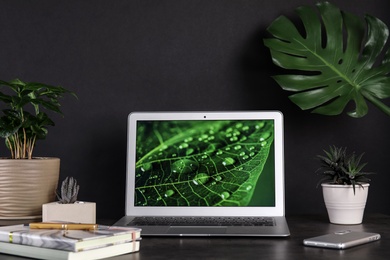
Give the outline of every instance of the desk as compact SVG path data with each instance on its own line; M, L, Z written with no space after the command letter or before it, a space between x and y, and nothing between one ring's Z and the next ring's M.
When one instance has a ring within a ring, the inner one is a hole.
M119 256L111 258L109 260L133 260L156 259L232 259L236 260L240 259L264 259L271 260L275 259L279 260L310 259L370 259L374 260L383 259L390 260L390 216L377 214L366 216L363 224L347 226L329 224L327 216L307 216L287 217L291 233L291 237L285 238L196 238L163 237L165 238L148 237L144 237L141 243L141 250L137 253ZM371 243L344 250L325 249L306 247L302 245L302 239L346 229L356 231L379 232L382 236L381 240ZM0 254L0 260L20 260L25 258Z

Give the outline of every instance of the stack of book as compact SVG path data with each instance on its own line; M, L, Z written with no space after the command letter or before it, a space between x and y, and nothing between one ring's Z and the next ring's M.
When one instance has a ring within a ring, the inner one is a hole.
M65 228L64 229L44 228L32 228L28 225L13 225L0 227L0 253L22 256L32 258L54 260L76 260L101 259L114 256L136 252L140 250L141 229L137 228L127 227L103 226L99 225L96 229L82 229L78 230Z

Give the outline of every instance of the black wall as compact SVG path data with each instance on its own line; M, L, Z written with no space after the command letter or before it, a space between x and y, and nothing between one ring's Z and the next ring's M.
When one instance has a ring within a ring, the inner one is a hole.
M303 213L325 213L321 190L316 188L318 177L315 172L318 166L315 156L330 145L348 146L349 151L365 152L364 160L369 162L366 170L377 172L371 184L367 211L390 214L388 185L390 178L388 170L390 118L372 106L367 116L361 119L354 119L347 116L327 117L302 111L289 101L287 92L283 91L270 77L280 71L271 61L268 49L263 46L262 39L267 35L265 29L281 13L294 18L293 10L298 6L318 2L307 0L158 0L117 0L113 1L93 0L38 0L34 1L0 0L0 80L10 80L15 78L63 86L76 92L80 100L67 97L62 101L65 117L55 116L56 127L51 128L48 140L38 143L35 156L57 156L61 158L61 179L70 176L76 177L81 185L80 200L97 201L98 218L116 218L124 213L126 143L126 117L131 111L168 110L281 110L285 117L285 152L287 215ZM333 2L342 9L363 16L366 12L378 17L390 26L390 2L386 0L372 0L338 1ZM9 156L3 145L0 150L0 156Z

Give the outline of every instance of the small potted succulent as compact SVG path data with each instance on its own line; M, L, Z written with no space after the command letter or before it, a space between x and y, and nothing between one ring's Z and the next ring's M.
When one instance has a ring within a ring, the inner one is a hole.
M52 86L41 83L26 82L17 79L7 82L0 79L0 137L4 138L6 147L10 152L10 157L0 157L0 220L6 221L10 220L14 221L38 218L41 218L41 214L42 204L55 200L55 192L58 183L60 167L60 159L53 157L34 157L33 152L37 141L46 138L49 126L54 126L54 123L46 112L51 112L61 114L59 99L66 94L76 95L74 93L58 86Z
M57 192L58 202L47 203L42 205L42 218L43 222L58 222L85 223L96 224L96 204L93 202L85 202L77 200L79 190L79 186L76 179L72 177L66 177L61 186L60 192Z
M321 163L319 170L322 177L318 184L322 186L323 193L325 204L327 209L330 222L336 224L360 224L362 221L368 193L370 179L366 176L373 173L371 172L362 172L367 163L361 163L361 161L363 154L357 155L355 153L347 154L347 148L332 146L330 146L329 151L324 150L325 155L317 155L317 156Z

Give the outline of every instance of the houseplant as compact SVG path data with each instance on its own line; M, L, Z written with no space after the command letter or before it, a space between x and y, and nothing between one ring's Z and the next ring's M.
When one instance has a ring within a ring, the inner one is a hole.
M330 222L336 224L358 224L362 222L368 193L370 179L366 176L373 173L362 171L366 164L361 162L363 154L357 156L355 153L347 154L347 148L332 146L330 146L329 151L324 150L325 155L317 155L321 163L319 170L322 177L317 185L321 184L325 203L327 209Z
M289 71L289 74L273 76L275 80L284 90L293 92L289 99L303 110L310 110L314 113L331 116L341 114L349 103L354 103L355 108L347 114L355 118L361 118L368 113L367 100L386 114L390 116L390 108L381 100L390 97L390 49L384 50L389 34L388 27L379 19L370 15L366 15L364 20L353 14L342 11L334 5L326 1L317 3L315 8L307 6L298 7L296 11L302 22L302 26L297 26L284 16L279 16L266 30L273 36L263 40L265 45L269 48L274 64ZM364 188L365 184L360 185L356 178L363 182L365 175L360 176L358 165L361 157L352 156L343 170L348 171L357 171L352 176L356 179L350 179L348 174L338 180L349 185L338 185L333 188L333 194L338 201L351 196L355 198L360 190L368 191L368 186ZM348 190L345 195L334 195L342 187L350 187L356 194ZM331 156L343 155L345 150L333 147L329 154L336 153ZM328 184L322 184L323 188Z
M73 223L85 223L96 224L96 203L92 202L85 202L77 200L79 190L79 186L76 179L72 177L66 177L64 181L62 182L60 190L57 194L58 201L56 202L46 203L42 205L42 216L43 222L61 221Z
M45 111L49 111L61 114L59 99L65 94L70 94L75 96L75 94L61 87L47 85L40 83L28 83L17 79L7 82L0 79L0 101L2 105L0 120L0 137L5 138L5 144L10 152L10 157L2 157L0 160L0 219L4 220L15 219L37 218L41 216L42 204L50 201L54 201L55 197L55 191L58 183L60 163L60 158L38 157L33 157L33 152L37 141L44 139L48 133L48 126L54 126L54 123Z
M290 74L273 76L275 80L284 90L294 92L289 98L304 111L312 108L312 112L325 115L337 115L343 112L348 103L354 102L356 108L347 114L356 118L362 117L368 113L367 100L390 116L390 108L380 100L390 97L390 53L389 49L382 53L389 35L388 27L379 19L370 15L365 16L366 27L361 17L342 11L334 5L327 2L319 2L316 9L304 5L295 10L302 21L304 28L298 28L285 16L278 17L266 30L274 37L264 39L264 43L270 50L273 62L279 67L290 70Z

